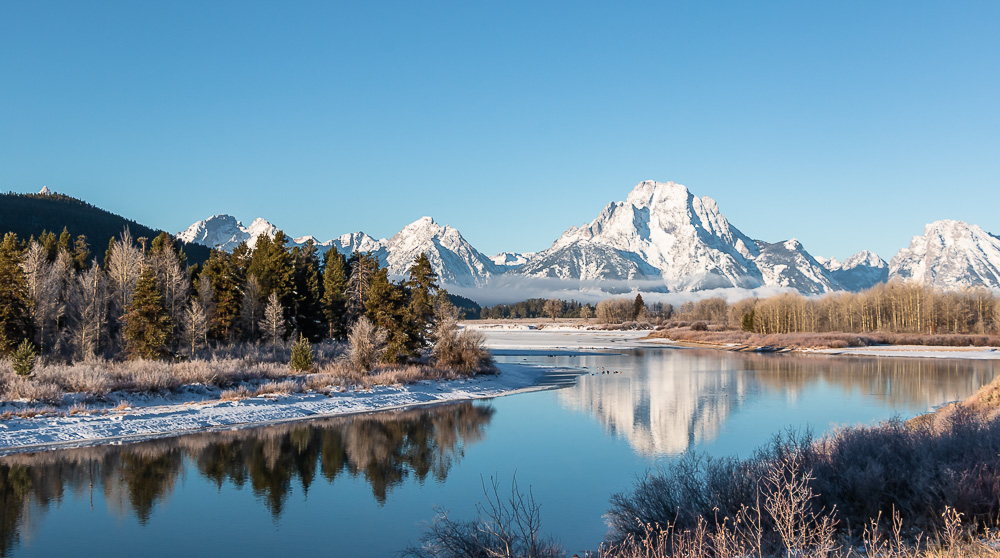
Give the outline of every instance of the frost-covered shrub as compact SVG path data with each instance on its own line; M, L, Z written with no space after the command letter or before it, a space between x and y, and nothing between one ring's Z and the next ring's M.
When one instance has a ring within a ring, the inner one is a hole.
M493 358L485 347L485 336L480 330L466 329L460 331L455 321L449 318L442 321L439 325L435 334L437 340L432 350L432 355L436 366L440 368L453 369L466 374L472 374L493 370Z
M361 371L370 371L386 349L387 332L378 328L366 317L362 316L351 328L348 334L349 348L349 357L351 364Z

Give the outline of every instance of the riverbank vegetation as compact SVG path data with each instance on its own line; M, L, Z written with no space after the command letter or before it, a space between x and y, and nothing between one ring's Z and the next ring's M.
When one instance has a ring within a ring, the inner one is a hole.
M92 258L86 238L47 234L25 240L8 233L0 244L0 356L0 401L60 403L68 398L75 402L97 400L112 392L174 392L194 384L212 393L246 383L241 394L268 390L262 384L276 381L283 390L327 389L430 378L456 377L494 370L480 334L455 327L458 312L424 254L416 257L405 280L393 281L374 255L358 252L347 258L332 249L321 255L313 242L287 249L287 237L279 230L273 238L261 234L253 250L243 243L230 254L213 249L204 266L186 264L186 255L168 234L134 240L128 230L110 241L102 263Z
M613 495L607 519L611 530L606 544L589 555L604 558L786 557L847 558L851 557L908 558L997 556L1000 552L1000 419L1000 383L998 379L964 403L952 405L933 415L904 422L895 419L877 425L843 428L816 440L807 433L782 433L748 458L716 458L690 453L640 478L630 490ZM541 532L540 506L514 485L511 496L501 497L494 482L476 519L458 522L441 511L417 546L407 550L410 556L489 556L502 549L539 549L504 556L564 556Z

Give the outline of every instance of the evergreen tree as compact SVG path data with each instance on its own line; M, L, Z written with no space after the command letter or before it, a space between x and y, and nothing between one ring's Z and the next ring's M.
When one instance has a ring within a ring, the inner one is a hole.
M232 261L227 253L214 249L202 273L202 277L206 278L210 287L211 298L208 305L202 300L203 305L212 309L210 316L210 337L221 341L230 342L235 339L235 330L240 311L241 294L238 287L236 274ZM209 294L204 292L204 287L200 286L199 291L200 295Z
M385 351L381 359L386 362L401 362L417 354L420 343L414 323L408 319L408 296L404 287L389 280L387 269L379 269L372 277L365 302L365 314L377 327L387 332L388 337Z
M304 246L294 248L291 253L293 265L292 316L296 329L311 342L318 342L322 339L326 329L324 322L322 299L322 285L319 257L314 243L310 238Z
M300 334L298 341L293 345L290 364L290 368L292 372L307 372L312 369L314 359L314 355L312 347L308 339Z
M88 268L89 258L91 252L88 244L87 237L83 235L78 235L76 238L72 255L74 266L77 271L81 271Z
M30 376L34 369L37 353L33 344L28 339L24 339L13 353L12 358L12 367L17 374L21 376Z
M0 353L8 356L22 340L31 338L33 332L30 321L28 292L25 277L20 265L21 255L17 245L17 236L12 233L7 233L0 244Z
M373 278L380 269L379 261L375 254L368 252L353 252L348 261L350 273L345 291L349 321L353 321L366 312L367 304L367 298Z
M330 248L325 254L323 272L323 297L322 302L324 315L328 325L328 337L340 339L345 337L347 333L347 301L346 296L348 273L347 259L334 248Z
M429 340L433 333L435 312L435 300L439 287L437 277L426 254L421 252L415 259L409 270L409 279L405 284L409 293L409 300L408 317L416 334L418 345L422 347L429 346Z
M59 243L58 239L54 233L43 230L39 237L38 242L41 244L45 251L47 261L52 262L55 258L59 247Z
M646 308L641 293L637 293L633 303L633 319L638 319L646 314Z
M274 291L281 300L283 306L287 306L292 288L292 275L293 267L290 254L286 248L287 236L282 232L278 230L273 239L265 234L259 235L247 266L247 275L256 277L261 289L261 295L266 299Z
M184 269L186 257L178 247L176 242L167 232L162 232L152 241L149 256L149 260L157 279L163 298L163 303L175 326L174 336L176 337L188 306L190 286L188 276Z
M156 359L166 357L169 353L168 349L173 329L173 324L164 306L155 274L151 266L145 265L138 279L131 303L125 316L124 332L126 352L130 359Z
M65 226L58 238L57 245L57 249L68 253L72 251L71 248L72 237Z

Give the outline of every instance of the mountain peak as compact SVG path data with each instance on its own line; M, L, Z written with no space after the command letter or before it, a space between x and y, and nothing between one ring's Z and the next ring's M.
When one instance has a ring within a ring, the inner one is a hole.
M664 203L677 204L682 203L686 204L688 199L691 195L689 190L683 185L670 181L663 183L650 180L646 180L636 185L626 198L626 202L638 207L650 207Z
M972 286L992 288L1000 288L1000 239L976 225L954 220L939 220L925 225L924 234L912 238L909 247L900 250L889 264L890 277L915 281L942 289L956 289Z
M47 185L42 187L42 189L37 193L40 195L52 195L52 191Z

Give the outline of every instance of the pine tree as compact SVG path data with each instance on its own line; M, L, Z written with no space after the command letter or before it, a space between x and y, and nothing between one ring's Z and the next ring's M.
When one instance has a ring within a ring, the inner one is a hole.
M433 269L426 253L421 253L415 259L409 270L409 279L405 284L409 293L409 300L408 317L416 334L418 345L422 347L429 346L429 340L433 334L435 310L435 297L439 288L437 281L438 276Z
M311 342L320 342L326 330L322 304L322 289L323 285L320 270L320 262L315 245L310 238L304 246L294 248L292 252L293 272L292 313L294 323L300 334L305 336Z
M314 355L312 347L308 339L304 336L300 334L299 339L293 346L291 355L290 368L292 372L306 372L312 369L314 359Z
M90 251L86 235L78 235L76 238L72 255L74 266L77 271L81 271L87 269L89 261Z
M642 317L646 314L646 308L641 293L637 293L633 303L633 319L638 319Z
M34 369L37 353L33 344L28 339L24 339L13 353L12 358L12 367L17 374L21 376L30 376Z
M347 309L349 320L353 322L365 312L367 307L367 298L373 278L380 269L379 261L376 255L369 252L356 252L351 254L348 261L350 272L345 293L347 301Z
M288 304L292 288L292 273L293 267L291 257L285 246L288 239L282 231L278 231L273 239L265 234L259 235L247 267L247 275L255 276L260 286L262 296L267 299L272 292L276 292L284 305Z
M155 274L150 265L143 268L137 281L134 293L126 314L124 332L126 352L130 359L158 359L169 355L168 347L173 329L173 324L163 304L159 286L157 284Z
M379 269L371 279L365 303L366 314L377 327L387 332L388 336L386 350L382 357L384 362L401 362L417 354L420 343L414 324L408 317L408 297L404 287L389 280L387 269Z
M20 342L31 337L33 332L30 321L28 292L25 277L20 265L21 255L17 245L17 236L12 233L7 233L0 244L0 354L9 355Z
M202 274L208 281L211 288L211 298L210 305L213 310L210 314L210 336L220 341L231 342L235 337L235 329L240 310L241 295L236 280L235 270L228 254L218 250L213 250Z
M187 308L190 286L189 279L183 268L186 257L179 249L175 240L167 232L162 232L152 241L149 256L149 260L161 289L164 305L175 326L175 336L179 332L179 328Z
M328 325L328 337L339 339L346 337L347 332L347 304L346 295L348 270L346 258L334 248L330 248L326 253L324 258L323 279L323 297L322 301L324 314Z

